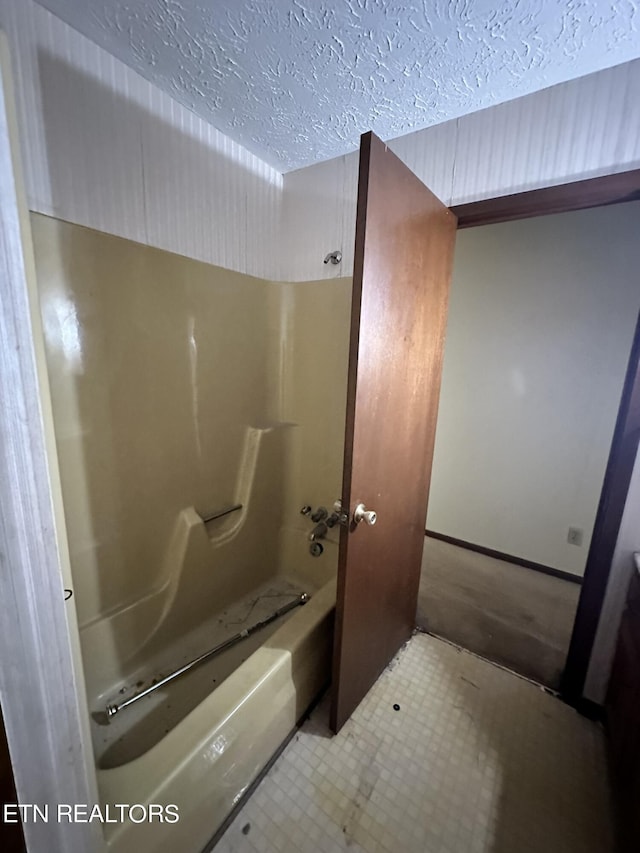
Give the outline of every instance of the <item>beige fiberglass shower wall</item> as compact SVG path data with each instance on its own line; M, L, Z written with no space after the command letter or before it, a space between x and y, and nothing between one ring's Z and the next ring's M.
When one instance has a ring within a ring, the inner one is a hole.
M202 755L202 742L236 744L243 757L230 753L207 779L220 787L208 794L214 817L196 816L196 834L204 843L327 679L338 538L331 532L318 559L309 554L310 521L299 513L303 503L329 504L340 495L349 319L350 281L278 283L247 276L33 213L31 219L81 646L100 788L104 802L119 801L127 790L133 802L143 801L161 761L165 798L182 803L185 819L195 798L180 774L190 752ZM268 614L304 590L312 600L270 639L242 643L221 670L205 672L198 683L177 681L169 694L159 691L120 713L110 727L96 724L107 702L125 700L185 661ZM252 682L264 692L265 673L279 670L284 681L262 696L253 711L244 692ZM124 833L134 831L140 845L159 843L131 827L118 827L111 838L115 850ZM207 524L202 518L239 504L242 508ZM235 712L233 736L219 728Z
M190 505L203 514L231 505L239 496L237 474L246 445L245 425L265 426L270 415L269 290L259 281L35 214L32 223L68 525L74 571L74 590L81 627L137 601L166 584L172 567L162 565L179 512ZM279 518L265 518L264 535L273 537ZM272 542L266 541L264 564L276 559ZM272 476L271 486L275 493L282 489L282 476ZM122 634L122 645L137 638Z
M226 584L240 588L247 572L265 576L287 569L279 552L284 528L284 551L316 582L331 576L335 553L314 561L307 551L309 523L297 517L302 502L326 502L339 496L350 280L313 283L275 283L236 273L39 215L31 215L74 576L74 591L81 629L129 610L138 618L120 622L121 630L112 638L125 660L140 643L175 591L176 556L170 546L179 535L180 515L188 508L203 516L240 502L245 510L217 523L223 532L243 518L245 545L238 550Z
M34 215L32 222L51 381L56 430L79 623L84 636L93 638L94 652L86 669L89 691L100 692L125 672L119 671L149 637L180 588L180 538L190 523L189 508L205 514L246 498L247 482L239 482L240 461L248 454L254 454L246 476L262 483L267 477L255 467L267 464L261 443L271 443L271 459L278 454L281 436L259 430L268 418L269 374L267 311L268 292L257 280L227 273L122 240ZM279 501L263 506L251 523L259 526L265 545L263 558L254 571L268 575L276 559ZM240 593L245 573L238 570L224 579L230 595ZM272 471L268 479L274 492L282 488L282 476ZM195 620L202 598L195 598L188 617ZM240 551L235 558L253 564L253 555ZM237 332L240 316L246 335ZM248 434L244 425L257 428ZM213 298L205 299L208 286Z

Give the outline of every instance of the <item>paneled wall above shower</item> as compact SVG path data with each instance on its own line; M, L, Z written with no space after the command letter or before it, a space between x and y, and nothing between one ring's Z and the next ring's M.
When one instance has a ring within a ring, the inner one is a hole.
M305 281L351 275L357 182L357 153L282 175L31 0L0 0L0 24L10 37L26 178L30 209L228 268L274 280ZM640 114L631 106L640 100L640 59L392 140L389 146L447 203L456 203L640 166ZM341 249L344 259L338 267L321 263L327 251Z
M11 49L28 205L36 211L237 271L276 278L276 245L283 176L102 49L31 0L0 0L0 26L7 32Z
M640 167L640 112L631 106L640 102L640 59L389 141L389 146L444 202L451 205ZM351 154L285 174L284 178L282 266L277 277L288 281L352 274L357 187L358 154ZM323 266L322 259L328 249L341 249L344 258L340 267Z

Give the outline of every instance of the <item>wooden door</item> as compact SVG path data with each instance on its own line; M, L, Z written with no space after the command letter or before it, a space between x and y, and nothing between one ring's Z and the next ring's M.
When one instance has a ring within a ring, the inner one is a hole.
M349 513L349 524L341 531L333 668L331 728L339 730L401 645L410 637L414 627L440 384L448 294L457 219L379 139L369 132L361 138L342 503L343 511ZM375 525L353 520L358 503L377 514Z

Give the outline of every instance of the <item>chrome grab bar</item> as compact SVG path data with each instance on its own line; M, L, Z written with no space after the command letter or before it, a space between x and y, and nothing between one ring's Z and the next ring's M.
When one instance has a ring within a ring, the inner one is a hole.
M206 516L200 513L199 514L202 520L205 524L212 521L225 516L231 513L242 509L244 505L240 504L236 504L225 508L216 512L210 514Z
M243 630L192 660L155 683L140 691L121 703L107 704L104 715L100 712L97 716L102 719L98 720L103 724L102 718L107 723L118 713L159 689L170 682L234 645L297 607L305 604L309 599L308 593L302 593L264 619Z

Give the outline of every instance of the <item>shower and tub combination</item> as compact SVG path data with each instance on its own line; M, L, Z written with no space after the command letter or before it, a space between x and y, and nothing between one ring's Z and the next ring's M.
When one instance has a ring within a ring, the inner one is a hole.
M248 487L237 510L210 520L191 506L180 513L167 550L173 565L163 586L147 599L82 629L82 649L95 666L87 678L100 795L102 803L169 803L177 805L181 821L170 827L151 822L142 829L127 822L107 826L107 838L112 851L149 850L202 849L329 681L335 584L326 567L315 576L260 572L237 574L246 537L262 535L260 490ZM258 447L252 457L257 470L266 476L271 445L278 442L278 428L247 430L247 442ZM119 657L110 657L114 637L136 636L136 646L123 666L122 644Z
M110 823L103 828L112 853L203 850L330 680L338 527L335 509L312 523L299 509L308 501L330 505L340 491L348 342L350 286L344 281L292 284L259 280L35 214L32 224L73 581L99 796L102 804L173 804L181 817L176 823ZM310 391L308 376L320 358L324 370ZM323 319L331 320L332 336L323 333Z
M178 564L170 601L156 602L154 624L147 622L148 638L127 663L127 677L113 678L122 661L103 660L103 683L91 684L92 731L102 803L169 803L177 805L181 820L173 826L149 823L142 834L138 827L125 822L109 826L107 837L111 850L149 850L202 849L329 681L335 584L331 579L318 589L305 577L275 575L267 578L244 578L244 590L232 589L224 569L234 566L234 543L249 532L259 510L250 500L233 518L206 524L192 507L182 513L178 523L176 552L185 558ZM150 619L151 603L145 602L146 613L125 612L87 628L82 649L92 649L94 662L114 631L127 631L124 620ZM204 573L208 583L193 585L194 573Z

